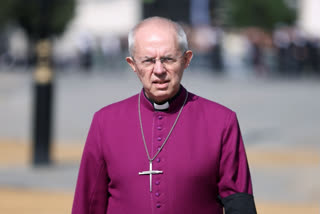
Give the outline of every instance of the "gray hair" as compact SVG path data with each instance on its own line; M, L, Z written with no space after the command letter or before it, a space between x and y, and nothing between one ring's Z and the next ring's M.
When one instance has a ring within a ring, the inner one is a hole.
M135 35L136 31L146 23L151 21L154 20L158 20L169 23L170 24L175 28L177 35L177 39L179 46L181 52L184 52L188 50L188 42L186 34L182 26L176 22L173 21L169 19L161 17L150 17L137 24L134 28L131 29L128 35L128 45L129 53L132 57L134 52Z

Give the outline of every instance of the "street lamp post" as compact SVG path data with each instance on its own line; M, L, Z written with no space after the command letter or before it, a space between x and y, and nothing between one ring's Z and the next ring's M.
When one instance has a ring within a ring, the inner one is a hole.
M37 60L36 68L33 75L34 79L34 127L33 134L33 165L47 165L51 163L51 156L50 152L51 148L51 136L52 114L53 87L53 73L50 62L51 56L51 46L49 40L44 39L37 42L36 50Z

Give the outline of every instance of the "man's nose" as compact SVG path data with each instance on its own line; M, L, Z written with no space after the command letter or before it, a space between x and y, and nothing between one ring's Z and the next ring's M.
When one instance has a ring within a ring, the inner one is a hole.
M160 74L166 73L165 72L165 68L162 62L160 62L162 61L157 59L154 64L154 73L159 75Z

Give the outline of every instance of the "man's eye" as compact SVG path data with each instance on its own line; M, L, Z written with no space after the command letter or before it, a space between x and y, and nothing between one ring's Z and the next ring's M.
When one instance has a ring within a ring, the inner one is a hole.
M142 62L142 63L147 64L153 63L154 60L152 59L147 59L143 61Z
M160 60L164 63L168 63L173 62L173 58L165 57L167 58L163 58Z

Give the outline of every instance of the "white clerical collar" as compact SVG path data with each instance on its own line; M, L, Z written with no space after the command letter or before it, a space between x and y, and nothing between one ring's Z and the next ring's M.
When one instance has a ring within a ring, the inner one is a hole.
M178 92L175 96L168 100L164 103L160 104L158 104L148 98L145 93L144 89L143 88L143 93L146 99L153 105L154 109L154 110L159 111L165 111L169 109L170 105L170 103L174 100L179 96L181 92L183 87L180 87L179 91Z
M168 101L162 104L158 104L154 102L153 103L154 109L157 110L167 110L169 107L169 102Z

